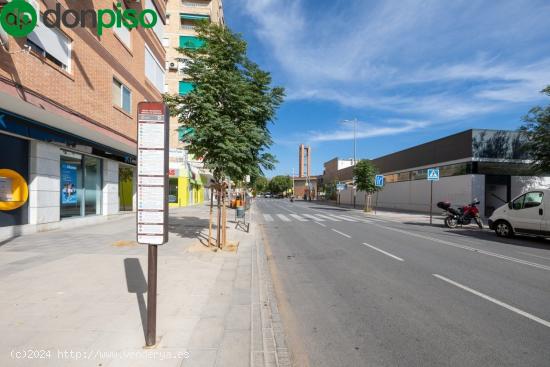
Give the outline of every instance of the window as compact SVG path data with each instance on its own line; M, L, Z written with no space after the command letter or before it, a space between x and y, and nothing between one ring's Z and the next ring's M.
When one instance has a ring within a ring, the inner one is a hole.
M152 0L146 0L145 8L155 11L157 15L157 21L154 27L153 28L154 33L156 34L159 40L163 40L162 39L164 35L164 24L162 19L155 5ZM152 17L147 16L148 21L152 21Z
M191 1L187 0L182 0L182 5L188 7L199 7L197 8L208 7L210 4L210 0L195 0Z
M189 93L194 88L192 83L185 81L180 81L179 84L179 95L185 95Z
M128 113L131 113L131 101L132 97L130 89L116 79L113 79L113 87L112 91L113 95L113 105L117 106L121 108Z
M164 89L165 69L158 61L148 47L146 45L145 50L145 75L153 85L157 88L159 92L162 92Z
M526 194L525 193L525 198L523 206L524 209L536 207L540 206L543 200L543 193L541 192L530 192Z
M65 36L62 32L54 28L49 28L40 23L27 37L27 45L35 52L41 55L51 61L62 69L70 72L71 62L71 40Z
M80 216L101 214L102 177L101 164L101 160L97 158L67 151L63 151L61 159L60 176L60 214L61 218Z
M126 26L125 28L124 23L121 23L123 24L119 27L116 25L113 27L114 31L120 40L129 48L131 48L131 35L130 31ZM121 10L124 11L124 9Z
M210 19L211 18L207 15L193 14L182 13L181 15L180 13L180 28L182 29L189 30L193 30L197 21L204 20L209 21Z

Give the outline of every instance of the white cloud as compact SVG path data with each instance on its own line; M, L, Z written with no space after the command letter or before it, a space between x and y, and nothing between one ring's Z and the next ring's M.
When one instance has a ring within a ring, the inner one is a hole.
M390 111L397 118L413 121L420 120L436 123L484 114L509 108L510 104L536 101L541 98L539 91L550 82L550 55L546 38L550 30L546 17L550 8L549 2L531 0L529 6L513 0L490 3L478 0L444 2L436 0L420 1L409 0L391 1L336 0L326 4L315 1L295 0L240 0L242 7L257 25L256 33L278 65L288 92L287 100L314 100L335 102L345 107ZM381 130L395 131L395 126L382 124Z
M354 136L358 139L370 138L374 137L394 135L411 131L426 127L430 123L426 121L402 120L390 120L383 123L369 123L358 121L354 132L354 123L350 121L340 122L337 130L326 132L312 131L308 133L306 139L311 142L335 141L344 140L352 140Z

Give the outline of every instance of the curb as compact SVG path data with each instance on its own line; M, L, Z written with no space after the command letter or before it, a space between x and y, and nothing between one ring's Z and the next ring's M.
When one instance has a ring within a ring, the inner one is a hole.
M287 346L282 320L278 310L277 301L264 249L263 241L258 237L258 233L256 225L254 225L254 244L256 257L256 261L253 261L252 284L251 355L251 366L256 367L288 367L292 366L290 357L290 353Z

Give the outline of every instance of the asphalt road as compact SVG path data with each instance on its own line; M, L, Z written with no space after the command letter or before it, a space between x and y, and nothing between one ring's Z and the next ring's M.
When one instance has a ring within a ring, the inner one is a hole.
M286 330L290 334L291 350L297 365L324 366L550 366L550 241L542 239L519 239L501 240L488 230L481 231L475 227L451 230L439 225L406 224L376 219L366 219L362 212L307 202L291 202L281 199L257 199L256 219L265 234L274 270L275 282Z

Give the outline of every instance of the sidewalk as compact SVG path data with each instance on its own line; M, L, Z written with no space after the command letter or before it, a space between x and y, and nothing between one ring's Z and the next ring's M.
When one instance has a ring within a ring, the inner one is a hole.
M147 285L147 247L135 243L135 217L123 218L93 226L39 233L16 238L0 246L0 328L4 331L0 346L0 366L237 366L289 366L290 362L283 335L279 331L276 301L273 295L262 242L253 223L248 233L235 229L231 210L228 216L228 239L240 241L238 252L212 251L203 246L208 229L208 208L203 206L170 210L170 241L158 249L157 347L144 350L145 340Z

